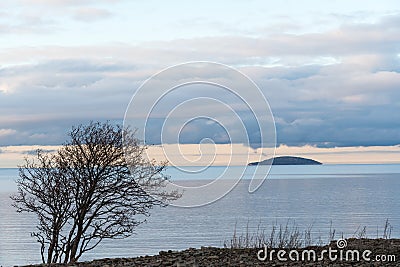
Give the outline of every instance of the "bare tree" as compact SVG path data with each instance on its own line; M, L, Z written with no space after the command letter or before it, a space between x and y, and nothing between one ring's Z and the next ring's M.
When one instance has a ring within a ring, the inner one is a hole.
M93 249L104 239L112 239L125 238L131 235L136 227L150 215L150 209L156 206L165 206L168 202L179 198L180 194L175 191L169 192L165 190L167 178L163 172L167 164L148 160L144 155L146 149L135 136L135 132L109 123L93 123L83 126L73 127L69 135L70 141L63 145L56 153L51 155L38 151L36 160L26 160L25 164L20 167L20 177L17 181L18 193L12 197L15 206L19 212L30 212L36 214L38 219L37 231L32 234L41 245L41 254L43 263L65 263L76 262L86 252Z

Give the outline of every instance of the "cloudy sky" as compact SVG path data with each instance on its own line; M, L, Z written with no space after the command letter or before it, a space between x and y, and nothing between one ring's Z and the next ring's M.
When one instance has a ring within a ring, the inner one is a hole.
M5 151L14 151L9 147L39 145L59 145L66 139L66 132L72 125L93 120L122 121L130 99L139 86L153 74L169 66L190 61L210 61L222 63L236 68L254 80L269 102L276 123L277 145L283 147L303 147L310 149L334 149L349 147L361 147L390 152L387 156L391 162L400 161L400 6L397 0L277 1L198 1L58 0L17 0L0 2L0 156L5 163ZM210 137L210 127L204 127L199 121L188 128L179 141L186 144L195 144L204 137ZM226 144L221 127L214 127L216 143ZM248 133L255 132L254 124L246 123ZM160 139L154 138L150 142L158 144ZM252 150L259 147L250 145Z

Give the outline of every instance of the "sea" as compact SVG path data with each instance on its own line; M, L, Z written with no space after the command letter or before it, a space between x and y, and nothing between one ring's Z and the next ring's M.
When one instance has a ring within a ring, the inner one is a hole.
M383 236L386 222L388 222L390 237L400 239L400 164L361 165L347 164L338 165L324 164L325 165L273 166L264 182L254 193L249 193L248 189L254 166L247 167L243 175L244 166L229 166L231 178L241 178L233 190L218 200L204 206L189 208L170 206L163 208L154 208L145 223L138 226L134 234L129 238L102 242L99 246L82 257L81 261L114 257L131 257L143 255L154 255L163 250L181 250L193 247L210 246L223 247L233 236L235 231L237 235L256 232L260 227L267 233L275 225L290 225L301 230L311 229L313 242L328 241L330 234L334 229L337 238L363 236L374 238ZM33 214L16 213L9 196L16 192L15 180L18 176L18 169L0 169L0 266L9 266L40 263L40 246L30 234L35 229L36 219ZM225 171L227 167L219 166L201 170L197 167L185 167L184 171L176 167L170 167L166 170L173 182L184 184L195 180L206 184ZM269 168L265 167L265 175Z

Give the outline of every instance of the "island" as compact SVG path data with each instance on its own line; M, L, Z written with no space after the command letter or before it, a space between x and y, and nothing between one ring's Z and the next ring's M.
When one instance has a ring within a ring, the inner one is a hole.
M272 158L259 162L253 162L248 164L249 166L260 165L320 165L323 163L314 160L300 157L288 156L282 156L278 157Z

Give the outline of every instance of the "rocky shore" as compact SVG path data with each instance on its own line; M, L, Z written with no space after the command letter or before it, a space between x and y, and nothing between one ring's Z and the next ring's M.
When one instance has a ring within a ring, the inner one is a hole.
M348 239L343 249L338 249L336 241L331 242L331 244L324 246L313 246L301 249L297 249L296 253L286 248L285 253L281 252L281 257L286 258L286 261L278 260L277 256L278 248L273 252L272 261L268 256L264 261L257 258L259 254L261 258L265 256L265 248L260 253L260 249L232 249L226 248L204 247L197 249L192 248L182 251L161 251L159 255L130 258L108 258L67 265L71 267L120 267L147 266L151 267L162 266L190 267L195 266L298 266L400 266L400 239ZM308 259L308 255L312 249L319 258L325 249L323 260L318 260ZM328 250L331 250L332 256L336 255L337 259L332 261L329 257ZM355 249L359 252L359 260L356 260L356 254L353 254ZM294 258L299 257L299 261L290 259L289 254ZM272 249L267 248L267 253L270 257ZM53 264L50 266L63 266L59 264ZM46 265L29 265L37 267ZM365 260L362 253L369 259ZM377 261L376 255L382 261ZM300 259L304 253L304 260Z

